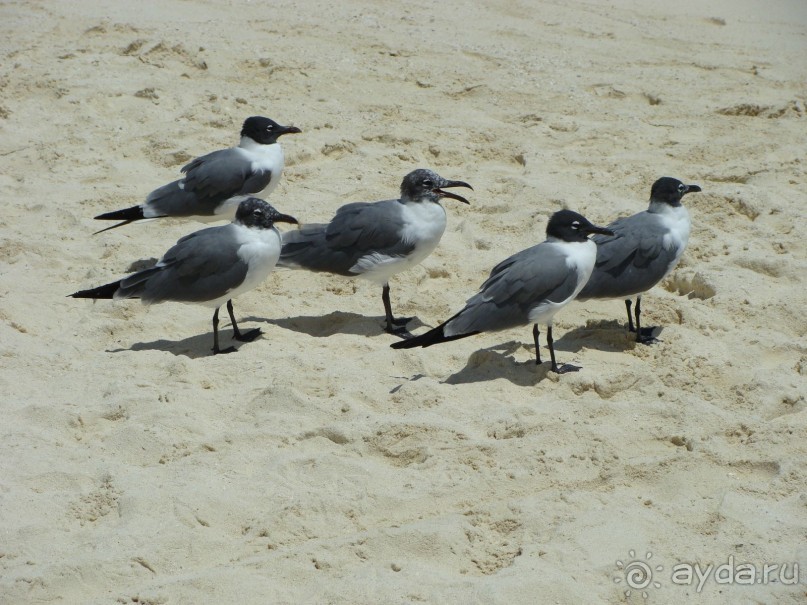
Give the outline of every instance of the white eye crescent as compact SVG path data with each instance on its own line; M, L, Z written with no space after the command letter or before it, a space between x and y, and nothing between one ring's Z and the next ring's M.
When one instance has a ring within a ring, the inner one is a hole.
M578 230L580 226L580 225L579 221L574 221L571 225L572 228L576 230Z
M679 184L678 189L679 192L682 193L686 191L687 187L687 186L682 183L683 184Z

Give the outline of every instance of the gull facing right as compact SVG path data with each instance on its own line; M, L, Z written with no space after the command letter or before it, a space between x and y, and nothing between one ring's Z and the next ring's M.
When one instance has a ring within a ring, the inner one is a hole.
M404 338L411 336L405 325L412 318L395 318L391 310L389 281L391 277L420 263L436 248L446 228L446 212L439 201L448 198L468 204L468 199L445 189L459 187L473 189L467 182L445 179L428 169L417 169L406 175L401 182L399 198L369 203L363 202L351 203L340 207L328 224L307 224L297 230L284 233L279 267L330 273L348 277L361 277L382 286L382 301L385 309L386 331Z
M205 222L221 220L232 220L240 203L247 195L262 192L265 196L272 192L280 180L284 165L284 153L277 139L282 135L302 132L299 128L292 126L283 126L268 118L260 116L251 116L244 121L238 146L212 152L192 160L180 170L185 177L153 190L142 204L96 216L95 220L115 220L122 221L99 231L95 234L145 219L168 217L190 219Z
M206 228L181 238L155 265L110 283L71 294L72 298L113 299L139 298L147 305L170 301L198 304L215 309L213 316L213 354L230 353L236 348L220 349L218 331L220 306L225 303L232 323L234 339L243 342L253 341L260 333L260 328L241 333L234 315L232 299L259 286L275 267L281 248L281 234L274 224L280 222L298 224L294 217L280 213L268 203L258 198L250 197L240 202L233 222L223 226Z
M545 241L511 256L495 266L477 294L468 300L464 308L444 323L421 335L391 344L392 349L424 347L463 338L483 332L498 331L532 323L537 365L541 364L538 323L547 325L547 342L551 359L551 371L559 374L581 369L570 364L557 366L553 344L552 321L555 314L574 299L589 279L597 254L597 246L587 235L592 234L613 235L609 229L595 226L580 214L570 210L562 210L552 215L547 225Z
M594 237L597 246L597 259L590 279L578 296L578 300L623 298L627 311L629 332L636 332L636 341L645 344L654 342L653 327L640 328L641 296L661 281L676 267L687 244L691 226L689 214L681 202L684 194L702 191L698 185L687 185L672 177L663 177L655 181L651 189L649 206L647 210L628 217L620 218L607 226L616 235L612 238ZM636 294L635 318L635 329L631 315L631 298Z

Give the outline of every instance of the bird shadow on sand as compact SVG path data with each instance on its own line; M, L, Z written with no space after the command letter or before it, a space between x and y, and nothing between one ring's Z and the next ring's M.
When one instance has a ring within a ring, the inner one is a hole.
M515 353L521 349L526 348L534 353L534 347L526 347L522 342L510 341L474 352L469 358L465 368L451 375L443 383L453 385L475 383L489 381L503 378L518 386L534 386L545 379L550 368L550 364L547 357L540 366L536 365L534 356L527 361L520 362L515 360Z
M482 382L503 378L519 386L534 386L545 379L550 369L550 358L545 339L546 335L542 329L540 337L542 364L536 367L534 346L530 343L511 341L477 351L469 357L466 367L448 377L444 382L448 384L462 384ZM566 364L581 367L581 360L570 357L569 353L577 353L585 348L617 353L632 349L636 346L635 335L628 332L625 326L614 320L603 320L590 323L586 326L572 329L559 337L556 330L554 345L558 365L562 367ZM515 353L523 348L532 353L532 359L523 362L515 360ZM657 327L652 334L657 337L663 328Z
M213 336L211 332L176 341L161 339L149 342L136 343L128 348L108 349L107 353L117 353L127 351L164 351L179 356L185 356L191 359L213 356L212 346L213 342ZM247 342L240 342L233 339L231 329L219 327L219 342L222 349L236 348L233 353L238 352L242 346L251 344ZM239 320L239 327L250 329L247 325L242 327ZM262 337L258 336L256 341Z
M554 345L556 351L579 352L583 347L608 352L622 352L633 349L636 345L635 334L628 331L626 325L616 320L599 320L597 321L589 321L586 326L577 327L564 333L560 338L556 338ZM653 328L652 335L658 340L663 329L662 325Z
M385 321L383 317L375 316L368 316L339 311L335 311L326 315L310 316L299 316L275 319L257 318L246 318L250 321L263 321L291 331L304 333L317 338L332 336L336 334L351 334L369 337L385 333L384 327ZM406 324L411 331L423 325L419 319L414 318Z

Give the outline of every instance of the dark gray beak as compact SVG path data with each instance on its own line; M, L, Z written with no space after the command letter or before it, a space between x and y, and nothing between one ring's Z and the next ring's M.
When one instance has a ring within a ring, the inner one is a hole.
M288 126L286 127L282 127L279 136L286 134L301 133L302 131L298 127L292 126Z
M592 224L592 225L585 226L581 227L581 231L588 235L589 234L600 234L608 236L614 236L614 232L606 228L597 226Z
M273 217L273 223L282 222L293 224L299 224L297 219L289 215L283 214L278 213L277 215Z
M467 204L471 203L465 198L452 192L443 191L444 188L457 187L464 187L473 190L473 188L468 183L461 181L444 181L440 186L432 191L441 197L451 198Z
M692 184L693 185L687 185L687 189L685 193L697 192L701 192L702 190L700 186Z

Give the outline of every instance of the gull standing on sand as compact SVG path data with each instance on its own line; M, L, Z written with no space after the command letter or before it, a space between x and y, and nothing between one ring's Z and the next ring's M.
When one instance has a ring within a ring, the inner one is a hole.
M652 335L654 327L642 329L640 324L641 304L641 295L656 285L676 267L687 244L691 226L689 214L681 202L683 195L702 191L698 185L687 185L674 178L662 177L652 185L648 210L618 219L606 227L616 235L612 238L594 237L598 245L596 263L590 279L578 296L578 300L617 298L624 298L627 311L629 332L636 332L636 342L649 344L655 341ZM635 317L635 329L631 315L631 298L636 294Z
M233 311L232 299L258 286L273 270L280 253L281 236L274 224L278 222L297 223L295 218L277 212L271 205L257 198L246 198L238 207L234 221L227 225L203 229L182 238L152 267L135 273L118 281L70 295L75 298L110 299L139 298L146 305L170 301L199 304L215 308L213 318L214 354L234 352L234 348L220 349L218 337L219 307L226 302L236 341L253 341L260 333L260 328L243 333L239 330Z
M351 203L339 208L330 223L304 225L298 230L285 233L278 266L364 278L382 285L382 299L385 310L387 332L406 338L412 335L406 330L406 324L411 318L393 318L389 294L389 279L396 274L419 264L436 248L446 227L446 212L439 202L444 198L450 198L468 204L468 200L444 189L454 187L473 188L463 181L449 181L428 169L418 169L404 176L401 186L399 199L367 203Z
M547 225L545 241L511 256L494 267L478 294L469 299L463 309L444 323L421 335L390 345L394 349L424 347L463 338L483 332L498 331L532 323L537 365L541 364L538 323L547 325L547 342L551 359L551 370L558 374L581 369L568 363L558 368L553 345L552 321L555 314L574 299L590 277L597 254L597 246L587 235L592 234L612 235L611 230L593 225L583 216L570 210L561 210L552 215Z
M284 153L277 140L281 135L302 132L299 128L292 126L282 126L267 117L253 116L244 120L239 146L216 151L194 159L180 170L186 176L151 192L144 203L128 208L95 216L95 220L117 220L122 222L96 232L100 233L138 220L167 217L191 219L204 222L232 219L239 204L245 195L263 192L265 196L270 194L279 183L284 165Z

